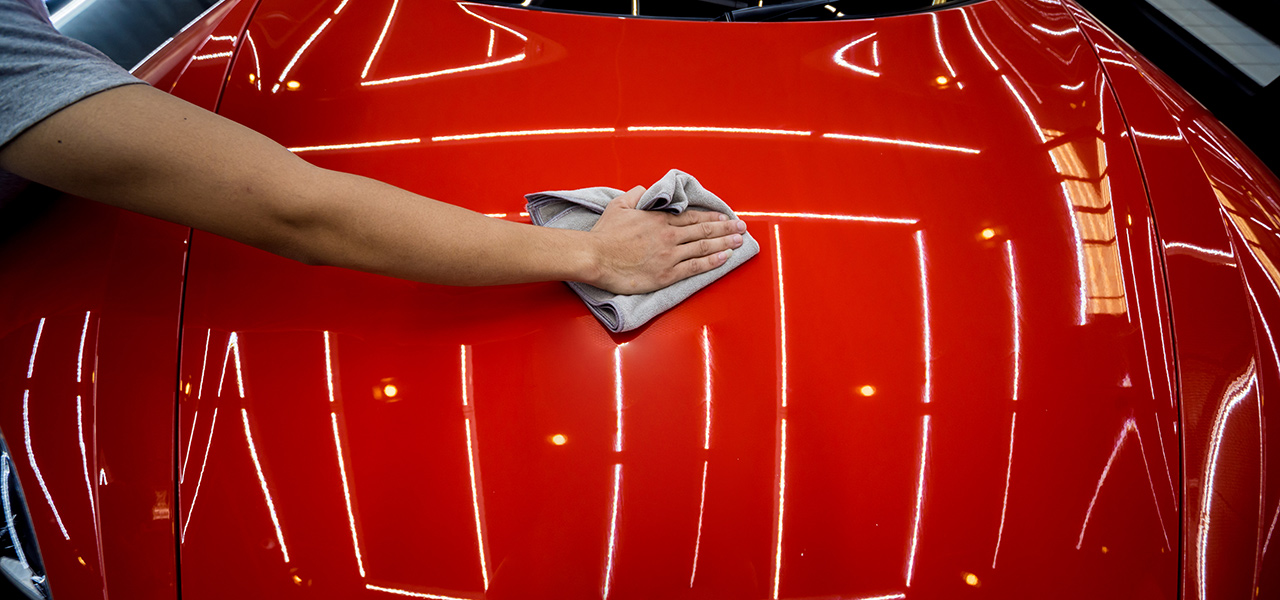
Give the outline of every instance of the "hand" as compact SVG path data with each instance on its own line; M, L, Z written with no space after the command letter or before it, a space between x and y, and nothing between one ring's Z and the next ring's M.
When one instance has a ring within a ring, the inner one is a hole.
M591 232L594 242L595 268L594 275L588 283L618 294L637 294L651 292L686 278L706 272L726 263L734 250L742 245L746 224L740 220L731 220L725 215L713 211L689 210L678 216L659 211L640 210L635 207L646 188L637 186L609 203Z

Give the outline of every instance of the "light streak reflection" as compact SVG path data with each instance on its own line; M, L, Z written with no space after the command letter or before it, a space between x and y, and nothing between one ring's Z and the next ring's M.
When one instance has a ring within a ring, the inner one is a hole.
M850 215L815 213L775 212L745 211L738 211L734 214L740 216L782 218L811 219L830 220L909 225L918 223L918 219ZM521 216L527 216L523 212Z
M82 330L82 335L80 339L77 361L77 372L76 383L82 383L82 373L84 350L91 313L87 310Z
M367 575L364 567L352 505L352 499L343 453L336 412L331 412L331 421L335 446L344 494L345 503L355 556L359 573L362 578Z
M332 405L335 401L335 392L333 376L331 349L330 332L326 330L323 333L325 348L325 358L326 378L328 397Z
M932 22L933 34L936 48L941 59L952 79L956 79L957 75L948 58L943 47L940 36L939 23L938 17L936 12L929 12Z
M434 594L415 592L394 588L390 588L369 584L365 584L365 588L372 591L376 591L403 596L433 600L470 600L470 599Z
M915 498L912 537L906 572L906 586L910 587L914 573L914 567L921 527L921 517L923 505L925 478L928 459L928 449L930 433L930 415L923 415L923 432L921 446L920 465Z
M186 531L189 527L194 508L196 504L207 462L213 434L216 423L218 408L215 407L211 421L210 428L203 459L195 490L185 516L185 522L182 528L180 539L180 543L184 543ZM100 484L105 484L105 477L101 477ZM100 475L104 475L104 471L100 471Z
M701 341L703 357L704 391L704 405L705 409L704 428L704 450L709 450L710 446L712 399L711 351L709 337L709 328L705 325L702 330L702 336ZM700 498L699 514L693 561L693 567L690 580L690 587L693 587L696 577L704 512L707 475L709 461L704 459Z
M1195 562L1196 583L1200 600L1206 598L1207 578L1208 546L1214 495L1218 493L1216 485L1217 465L1227 424L1232 412L1247 398L1258 380L1252 359L1246 371L1231 383L1224 392L1223 401L1218 407L1213 424L1201 480L1204 484L1200 494L1200 504L1197 524Z
M332 21L332 17L328 17L304 43L293 56L279 76L278 82L272 86L272 93L277 92L286 79L288 75L306 50Z
M259 458L247 415L247 409L241 407L241 412L244 429L249 449L264 496L282 553L285 563L290 563L290 558L272 497L269 491L265 476Z
M785 507L786 478L787 422L786 412L789 392L788 387L789 370L787 361L788 355L787 339L785 291L782 254L779 225L775 223L773 227L778 290L779 364L780 368L779 379L778 422L779 429L777 446L778 465L776 471L777 490L776 509L776 526L774 535L772 599L777 600L779 596Z
M723 133L756 134L792 136L807 136L812 135L812 131L757 128L726 127L712 126L664 126L627 126L627 132L700 132Z
M613 490L611 505L611 512L610 529L608 542L607 559L602 598L608 600L612 582L613 566L616 548L616 538L618 526L618 510L621 481L621 463L615 463L614 467Z
M231 356L234 355L235 359L236 374L239 398L245 398L238 341L238 333L232 332L229 337L224 357L224 361L217 396L221 397L223 386L225 379L227 364Z
M1131 417L1125 421L1111 453L1096 486L1095 491L1088 507L1077 544L1076 549L1081 549L1083 540L1094 507L1115 460L1124 446L1130 432L1134 433L1138 440L1140 453L1148 480L1160 527L1165 540L1165 548L1171 548L1166 528L1159 505L1159 501L1154 489L1154 481L1150 474L1149 463L1146 457L1145 448L1135 419Z
M1021 317L1018 279L1013 244L1011 240L1006 240L1005 246L1010 278L1010 296L1012 312L1013 362L1012 385L1012 400L1016 402L1019 398L1021 351Z
M440 76L486 69L497 67L522 61L527 57L523 52L517 55L505 59L461 67L452 68L429 72L361 82L362 86L382 85L435 77Z
M29 379L33 377L34 366L36 357L38 350L38 346L42 336L43 329L45 324L46 318L41 318L39 322L35 338L34 340L32 352L30 357L28 369L26 377Z
M14 475L11 471L10 466L12 458L6 451L0 454L0 497L2 497L4 512L6 518L5 525L11 541L16 538L15 533L14 512L12 508L9 491L9 478ZM12 547L20 563L30 571L30 566L21 543L13 543Z
M595 133L614 133L616 128L608 127L599 128L572 128L524 130L489 132L442 136L435 136L431 138L431 142L459 141L477 139L556 135Z
M398 0L393 0L392 5L382 29L363 69L360 76L362 80L366 78L373 62L379 52L386 35L393 20L398 7Z
M963 18L970 37L973 42L993 70L999 71L999 68L978 38L974 30L971 22L969 18L967 10L961 8L960 13Z
M996 568L997 561L1002 538L1003 527L1005 522L1011 477L1012 458L1013 454L1016 424L1016 410L1011 417L1009 455L1006 473L1006 482L1004 490L1001 515L997 538L997 542L993 556L992 569Z
M1170 470L1169 469L1167 456L1163 442L1163 436L1158 415L1154 415L1154 419L1157 429L1157 439L1159 443L1162 454L1162 461L1171 493L1174 506L1178 506L1178 495L1174 488Z
M29 398L30 390L24 390L23 405L23 423L25 444L29 460L38 483L52 511L59 528L65 539L69 541L69 535L44 480L41 472L34 456L29 419Z
M982 153L976 149L956 146L924 142L859 135L832 133L826 133L821 136L828 139L851 140L873 143L888 144L913 147L948 151L974 155Z
M922 401L927 404L931 402L932 390L932 339L926 251L923 230L917 230L914 237L916 243L920 283L922 314L924 382L922 388Z
M405 139L339 144L293 147L287 148L291 152L296 153L316 151L337 150L356 149L416 144L422 141L420 138L410 138Z
M83 423L82 402L81 395L76 395L77 427L80 451L82 458L82 464L86 487L94 523L97 524L96 505L94 497L92 483L89 474L87 456L87 450L84 435Z
M775 536L775 546L773 560L773 588L772 599L779 600L779 591L783 534L783 524L785 509L786 474L787 424L787 419L783 416L780 420L780 444L778 476L778 501L777 520Z
M489 586L489 576L487 563L488 548L483 515L483 495L480 488L476 465L479 461L477 443L472 438L478 438L474 417L474 406L470 399L473 395L472 360L468 346L464 344L460 346L460 367L462 398L466 435L471 496L477 539L480 567L485 591Z
M876 33L871 33L848 44L838 49L833 55L832 60L838 65L855 72L875 77L879 77L882 74L876 71L855 65L844 58L845 52L857 45L876 36Z
M211 329L207 329L206 340L203 357L200 379L198 386L197 400L202 397L203 382L207 366L208 352L209 345L211 334Z

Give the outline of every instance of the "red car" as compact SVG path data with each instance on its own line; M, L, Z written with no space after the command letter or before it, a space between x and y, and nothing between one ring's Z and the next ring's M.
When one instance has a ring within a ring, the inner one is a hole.
M547 189L648 184L673 167L691 173L740 213L763 248L760 255L639 330L611 336L563 284L454 289L296 263L202 232L38 189L3 207L0 271L0 422L21 487L53 597L205 600L232 598L718 598L1280 598L1279 479L1267 475L1280 453L1264 389L1280 389L1279 355L1270 324L1280 316L1280 183L1232 134L1175 84L1070 0L887 3L869 16L854 2L737 11L719 21L598 15L467 1L224 0L135 71L158 87L263 132L317 165L368 176L503 219L525 221L523 194ZM4 531L34 556L16 500ZM12 572L43 575L34 558Z

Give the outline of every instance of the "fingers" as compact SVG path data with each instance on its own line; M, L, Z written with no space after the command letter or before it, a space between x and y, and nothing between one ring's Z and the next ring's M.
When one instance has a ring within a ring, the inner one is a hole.
M636 186L623 194L615 198L609 202L609 207L618 206L629 209L635 209L645 190L644 186Z
M718 212L707 210L690 209L678 215L670 215L668 218L668 223L676 226L686 226L704 222L712 222L729 220L728 216Z
M681 245L677 249L677 258L682 261L713 255L728 250L730 256L732 250L741 247L744 240L741 234L736 233L714 238L699 239Z
M703 216L703 220L679 227L676 238L678 243L682 244L698 240L716 238L737 234L745 233L747 229L746 223L740 220L717 220L725 216L718 213L709 213L714 216L708 219Z
M704 273L720 266L726 263L732 255L732 249L728 249L706 256L704 256L683 261L676 266L676 270L678 279L683 279Z

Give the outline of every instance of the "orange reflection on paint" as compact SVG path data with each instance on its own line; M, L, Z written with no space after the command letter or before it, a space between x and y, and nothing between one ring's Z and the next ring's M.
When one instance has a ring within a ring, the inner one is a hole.
M554 445L561 446L567 443L567 437L562 434L556 434L551 437L551 441Z
M864 385L859 388L859 392L862 396L867 397L873 396L876 392L876 388L871 385Z

